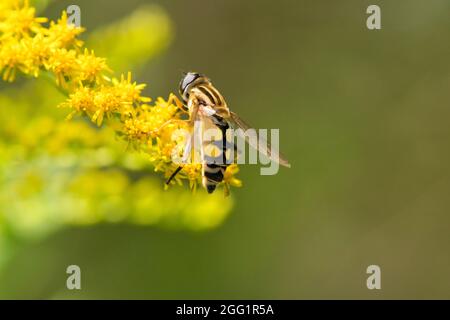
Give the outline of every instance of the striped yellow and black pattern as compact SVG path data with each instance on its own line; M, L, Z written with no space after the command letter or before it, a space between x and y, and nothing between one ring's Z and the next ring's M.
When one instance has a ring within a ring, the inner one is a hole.
M191 114L193 105L201 108L199 112L202 123L202 132L213 129L219 131L214 141L203 141L202 146L202 159L203 163L202 172L203 177L202 182L208 193L212 193L223 180L226 169L229 164L227 160L227 149L230 144L227 140L226 132L229 127L228 122L224 118L229 116L230 112L223 97L213 85L207 77L197 73L187 73L182 80L180 84L180 94L186 107Z
M227 130L230 126L246 131L252 128L235 113L230 111L223 97L207 77L198 73L191 72L185 74L180 83L179 89L184 105L184 110L188 112L190 116L189 123L192 127L195 121L199 119L202 124L202 130L214 128L219 132L218 139L214 141L202 141L203 185L210 194L216 189L217 185L223 181L225 172L228 166L231 163L230 158L235 162L237 150L235 145L227 140ZM264 151L264 155L286 167L291 167L286 158L279 153L272 154L272 150L269 144L258 136L258 140L250 139L245 140L252 148L259 151L260 145L267 145ZM173 178L182 168L181 165L172 175L166 183L168 184ZM233 150L232 156L227 153L228 150ZM216 150L211 153L204 150Z
M202 144L202 161L203 159L202 174L203 178L202 181L203 185L210 194L216 189L217 185L223 181L225 172L229 164L227 157L227 150L229 150L231 144L227 140L226 132L229 127L228 123L220 117L214 115L210 118L206 119L202 122L203 130L210 129L218 131L214 138L209 141L205 140Z

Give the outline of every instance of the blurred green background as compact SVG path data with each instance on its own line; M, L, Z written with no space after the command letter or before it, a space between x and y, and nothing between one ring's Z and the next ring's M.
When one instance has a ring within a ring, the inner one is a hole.
M186 188L171 190L172 194L182 193L181 205L173 205L173 198L155 200L160 207L187 214L201 210L203 201L208 201L209 214L223 209L212 222L146 224L81 222L84 226L55 226L46 231L47 217L40 221L40 228L4 228L0 256L0 298L135 298L139 299L198 298L308 299L313 298L450 298L450 196L450 108L450 44L450 2L445 0L419 1L271 1L205 0L137 1L53 1L42 14L54 19L70 4L78 4L82 11L82 25L89 30L85 37L97 53L113 60L115 70L124 72L131 68L140 82L149 83L146 94L155 98L176 91L182 71L194 70L206 73L225 96L231 108L257 127L280 128L282 149L292 164L292 169L282 168L277 176L260 176L258 166L242 166L239 176L244 181L244 188L232 190L234 199L226 201L227 210L222 208L223 195L216 196L213 203L201 194L191 198ZM10 106L27 94L34 97L31 114L42 114L41 103L49 110L64 98L53 93L50 102L41 86L22 80L13 86L2 83L0 112L3 119L14 122L17 115ZM157 12L154 29L165 37L156 41L151 30L141 33L137 45L153 52L142 56L133 53L131 39L114 35L127 26L116 24L147 3ZM117 197L105 210L110 214L106 220L115 222L115 210L127 211L123 202L134 203L146 198L146 189L128 194L125 182L120 190L100 192L95 202L101 204L105 195ZM82 291L66 290L66 267L72 264L80 265L82 272ZM382 12L382 31L369 31L366 27L366 7L378 3ZM366 267L373 264L380 265L382 273L382 290L368 290L366 286ZM1 213L12 221L9 186L3 184ZM73 209L73 201L52 208L52 219ZM113 186L114 174L94 178ZM30 165L25 156L13 168ZM55 110L55 117L64 118L64 111ZM50 178L43 183L44 190L54 181ZM127 163L117 155L113 163ZM3 167L3 178L12 171ZM39 230L36 236L29 236L30 230ZM145 48L147 41L154 41L155 45ZM153 179L154 189L162 187ZM65 188L64 181L54 189Z

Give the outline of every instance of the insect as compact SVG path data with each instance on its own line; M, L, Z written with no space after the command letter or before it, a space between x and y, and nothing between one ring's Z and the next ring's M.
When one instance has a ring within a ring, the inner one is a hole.
M206 130L216 129L220 131L222 141L213 140L201 142L202 183L208 193L213 193L217 186L223 181L225 172L230 163L226 152L231 143L227 139L227 130L231 128L236 129L242 129L244 132L252 128L235 113L230 111L224 98L220 93L213 85L210 79L204 75L193 72L189 72L184 74L179 86L179 92L182 98L183 105L182 107L189 115L189 127L193 128L195 122L201 123L201 128L200 133ZM267 142L263 141L268 146L266 151L269 158L286 167L290 167L289 163L283 156L273 157L270 152L271 149ZM221 150L212 156L205 154L205 150L215 144L215 142L220 142ZM194 134L199 134L194 132L190 141L188 141L184 152L190 152L194 139ZM258 141L247 139L247 143L258 151ZM179 166L166 183L169 184L172 179L182 170L182 166ZM227 186L226 187L226 194L228 193ZM261 138L259 142L261 145Z

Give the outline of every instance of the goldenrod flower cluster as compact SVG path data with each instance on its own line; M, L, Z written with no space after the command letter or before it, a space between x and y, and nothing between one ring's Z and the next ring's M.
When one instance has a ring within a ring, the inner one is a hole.
M88 226L99 223L122 223L161 227L165 229L208 230L219 226L229 215L234 203L232 197L224 199L221 191L210 195L205 192L193 193L186 188L172 188L164 192L161 181L150 172L147 158L136 152L125 152L127 142L115 139L114 128L107 126L99 129L81 117L70 121L61 121L66 110L54 108L61 95L47 81L28 82L0 91L0 253L5 252L1 242L10 235L23 239L37 239L48 235L66 225L79 225Z
M175 129L186 128L186 122L182 120L181 103L175 95L171 94L167 100L159 98L151 105L151 99L142 95L146 84L138 84L132 79L131 72L116 78L103 57L97 57L94 52L84 47L84 43L77 37L85 30L68 22L68 15L64 11L61 18L54 22L41 17L36 17L36 10L25 0L2 0L0 4L0 73L5 81L11 82L15 80L18 72L31 77L50 77L59 88L67 94L68 99L59 106L70 109L69 119L76 115L85 116L100 127L105 123L110 126L134 148L147 154L156 171L163 172L166 178L177 168L171 161L172 149L183 140L173 141L172 137ZM195 188L201 177L201 165L188 163L174 181L181 184L183 179L189 180L191 188ZM232 165L227 170L224 183L233 186L240 186L241 182L234 177L238 169L236 165Z

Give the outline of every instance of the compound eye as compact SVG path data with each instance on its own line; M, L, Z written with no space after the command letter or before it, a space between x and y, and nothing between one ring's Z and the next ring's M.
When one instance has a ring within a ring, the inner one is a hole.
M199 74L195 73L189 73L185 75L185 76L182 80L180 84L180 91L183 92L187 89L186 88L198 78L199 78Z

